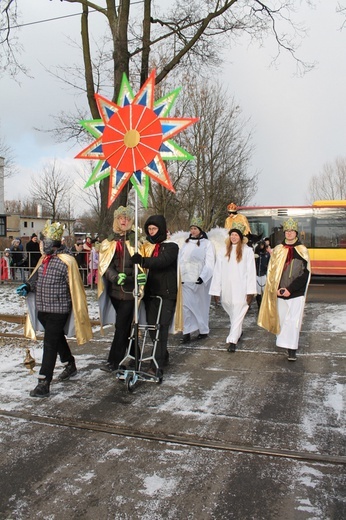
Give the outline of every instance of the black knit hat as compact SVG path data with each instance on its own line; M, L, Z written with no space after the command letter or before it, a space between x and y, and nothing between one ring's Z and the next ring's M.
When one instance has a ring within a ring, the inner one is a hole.
M152 243L160 243L167 239L167 226L165 217L162 215L152 215L146 221L144 226L145 232L147 236L147 240ZM153 225L158 227L158 231L154 236L150 236L148 232L148 226Z

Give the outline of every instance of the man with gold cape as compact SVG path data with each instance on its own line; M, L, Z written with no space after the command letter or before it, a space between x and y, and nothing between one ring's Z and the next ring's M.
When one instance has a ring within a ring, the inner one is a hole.
M61 243L64 227L58 222L52 223L48 220L42 233L41 250L43 254L27 283L21 285L16 289L19 295L28 296L28 313L24 330L25 336L36 340L36 330L44 330L43 351L42 362L38 377L38 385L30 393L30 397L48 397L58 354L65 368L59 376L59 381L65 381L77 373L75 359L66 340L66 335L71 336L75 335L79 345L87 342L92 338L92 333L85 292L76 261Z
M135 288L135 267L130 258L135 252L134 210L129 206L121 206L114 211L113 228L113 233L100 244L99 255L98 299L101 325L115 324L115 332L106 363L100 369L106 372L113 372L118 370L120 363L124 358L128 345L134 318L135 302L134 292ZM137 285L145 285L146 275L141 271L137 277Z
M285 235L284 241L273 249L268 267L266 284L258 318L258 325L276 335L276 347L287 349L288 361L295 361L303 315L307 290L310 278L311 270L308 250L300 241L298 237L298 222L290 218L283 223L283 228Z

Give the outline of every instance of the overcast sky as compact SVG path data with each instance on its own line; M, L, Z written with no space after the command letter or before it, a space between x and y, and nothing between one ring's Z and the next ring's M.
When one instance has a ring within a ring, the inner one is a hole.
M276 48L268 42L264 47L249 46L245 38L227 52L220 76L230 95L241 108L246 119L250 118L248 129L253 131L254 152L251 173L259 171L258 191L250 202L257 205L298 205L307 203L309 178L321 172L324 163L334 162L337 157L346 157L345 137L346 107L345 95L346 89L346 30L340 31L343 20L336 12L336 0L316 0L317 7L313 10L301 7L295 17L309 27L309 33L301 44L298 55L304 61L317 63L315 69L301 77L295 76L296 64L291 56L282 54L275 67L270 66ZM33 79L20 77L20 85L6 78L1 80L0 113L0 132L14 151L20 171L19 175L5 182L5 199L25 199L31 176L42 171L42 165L50 159L58 159L65 170L74 175L80 161L72 159L79 149L71 149L69 144L55 144L51 135L35 131L34 127L45 129L54 126L51 115L73 108L76 99L59 81L48 74L44 68L70 64L77 60L77 53L67 42L68 35L78 41L80 29L79 16L23 27L17 32L24 49L21 60L29 69ZM79 12L79 6L57 1L39 0L19 0L23 23L35 22ZM100 23L103 17L96 14Z

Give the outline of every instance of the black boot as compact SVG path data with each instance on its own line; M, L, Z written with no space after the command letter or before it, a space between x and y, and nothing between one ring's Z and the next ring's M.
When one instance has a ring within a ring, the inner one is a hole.
M180 339L180 343L184 344L190 342L191 340L190 333L186 334L183 334L183 336L181 340Z
M258 308L259 310L260 308L261 303L262 299L262 296L257 294L256 296L256 300Z
M229 343L228 346L227 351L230 352L236 352L236 344L232 343Z
M38 385L33 389L35 390L30 391L30 396L33 397L37 397L42 398L51 396L50 395L50 383L45 379L39 379L38 381Z
M288 360L291 361L296 361L297 357L296 359L296 350L292 349L287 349L288 356Z
M58 380L60 381L64 381L77 374L77 370L74 359L66 364L65 363L65 368L62 373L58 376Z

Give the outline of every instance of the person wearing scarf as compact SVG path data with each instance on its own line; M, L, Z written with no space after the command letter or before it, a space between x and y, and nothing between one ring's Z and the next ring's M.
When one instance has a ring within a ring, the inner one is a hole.
M289 361L295 361L297 352L307 289L309 283L311 271L308 249L298 239L298 222L290 218L283 223L283 228L285 236L284 241L273 249L268 267L267 280L258 318L258 325L276 335L276 346L287 350Z
M134 210L129 206L121 206L114 211L113 232L107 239L103 240L99 248L98 297L101 325L115 324L115 332L108 356L107 363L100 369L107 372L115 372L124 358L129 342L134 313L135 300L134 295L135 280L134 265L130 258L134 254L135 234L133 229L134 217Z
M92 338L92 333L85 292L76 261L72 255L67 253L67 249L61 242L64 226L58 222L52 223L48 220L42 234L42 239L40 244L42 248L42 255L27 283L21 285L16 289L19 295L27 296L28 312L24 329L24 336L36 340L36 330L44 331L42 362L38 377L38 384L30 393L31 397L43 398L50 396L50 387L58 354L65 368L58 377L59 382L65 381L77 374L75 359L65 337L75 335L78 345L88 342Z
M135 253L132 257L132 261L138 264L147 271L147 282L145 286L144 298L146 318L148 325L155 325L157 321L160 302L158 296L162 298L162 307L159 321L160 325L159 332L159 339L156 351L156 364L152 362L148 373L162 379L163 375L163 368L168 362L169 355L167 350L167 346L169 330L175 314L178 291L177 264L179 248L177 244L167 240L167 226L166 221L163 215L153 215L146 220L144 227L147 240L141 247L140 253ZM156 330L150 330L150 336L154 341Z
M190 233L184 244L179 252L179 265L181 278L183 298L183 336L181 342L186 343L191 342L191 333L197 330L200 331L196 339L204 339L208 337L209 331L209 312L211 296L209 290L215 262L215 252L212 244L208 239L207 235L203 230L203 222L201 218L196 217L191 220L190 227Z

